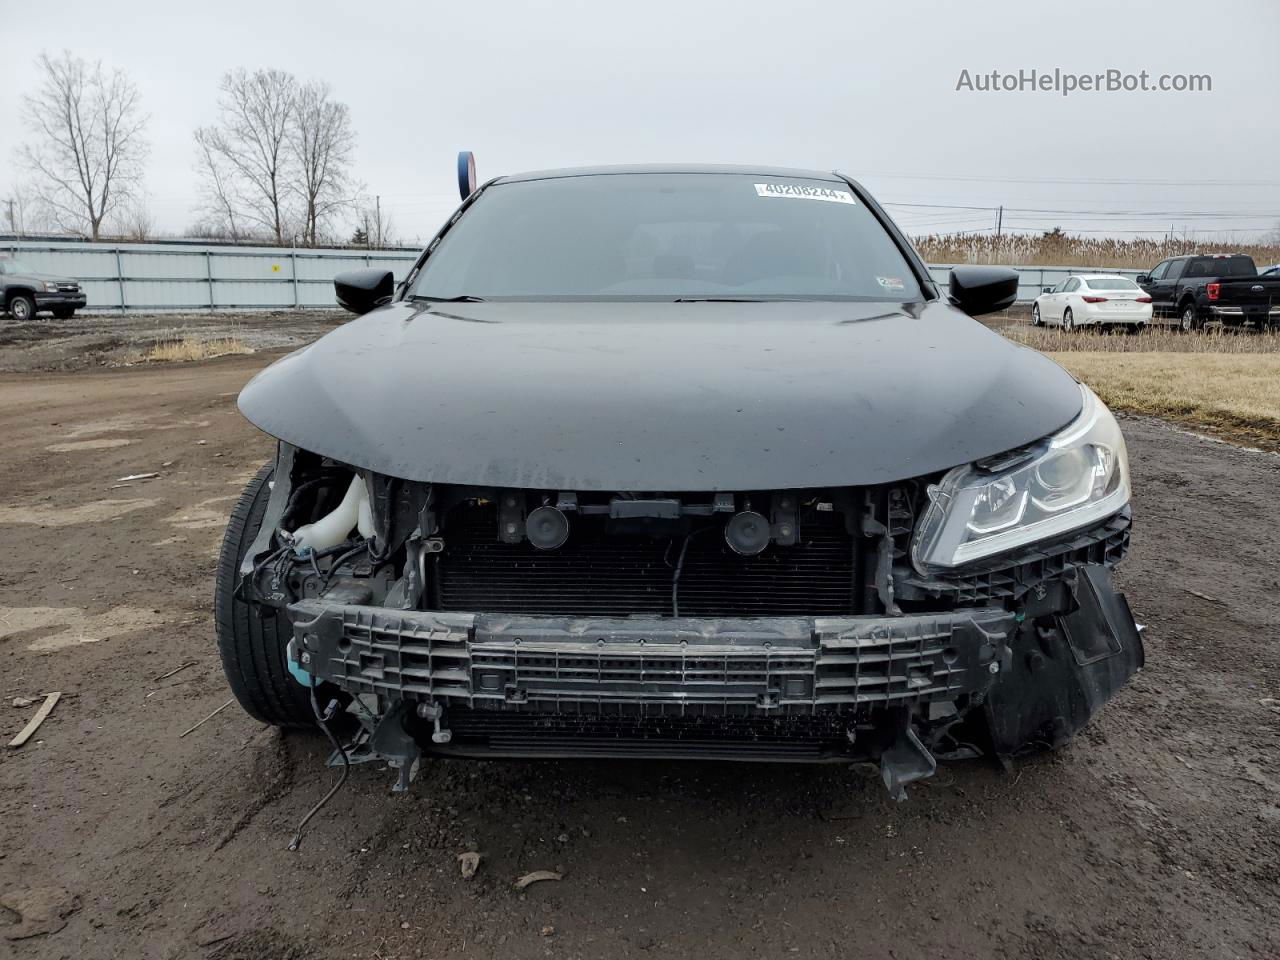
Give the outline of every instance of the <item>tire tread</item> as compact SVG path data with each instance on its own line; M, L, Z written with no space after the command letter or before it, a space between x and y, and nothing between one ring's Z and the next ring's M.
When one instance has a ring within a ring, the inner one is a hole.
M284 613L262 618L246 603L235 597L240 563L256 536L266 509L274 466L268 463L251 479L232 511L225 532L216 570L214 600L215 628L219 653L228 682L235 697L248 714L269 725L297 728L313 728L315 723L307 690L292 677L285 663L285 651L293 631Z

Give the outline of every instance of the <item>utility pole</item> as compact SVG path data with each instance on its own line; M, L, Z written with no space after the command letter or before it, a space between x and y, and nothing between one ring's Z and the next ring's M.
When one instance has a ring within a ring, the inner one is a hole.
M380 249L382 245L382 225L380 209L380 195L375 195L375 220L378 232L377 246Z
M1002 234L1002 224L1003 206L999 205L998 212L996 230L996 237L998 243Z
M15 202L13 197L9 197L7 202L8 206L8 217L10 232L17 234L17 229L14 210L15 206Z

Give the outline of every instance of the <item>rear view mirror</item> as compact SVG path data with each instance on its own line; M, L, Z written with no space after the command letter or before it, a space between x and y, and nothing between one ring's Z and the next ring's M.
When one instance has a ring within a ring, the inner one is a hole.
M1019 277L1017 271L1008 268L991 266L960 266L950 270L949 293L951 301L961 310L973 317L1006 309L1017 300Z
M375 268L367 268L342 273L335 277L334 282L336 297L340 306L356 314L364 314L390 301L394 293L394 279L391 271Z
M1151 276L1147 274L1141 274L1136 277L1136 282L1139 284L1146 284L1151 282Z

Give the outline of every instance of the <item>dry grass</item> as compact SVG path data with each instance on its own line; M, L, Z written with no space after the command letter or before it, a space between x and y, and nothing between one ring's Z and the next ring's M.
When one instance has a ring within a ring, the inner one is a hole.
M1005 235L998 238L991 234L971 234L929 235L912 238L916 248L928 263L966 263L1015 264L1031 266L1083 266L1097 268L1147 269L1153 267L1162 259L1182 254L1221 250L1252 255L1259 268L1280 262L1280 244L1245 244L1207 241L1191 237L1122 239L1085 237L1054 233L1038 235Z
M187 362L210 359L216 357L235 354L248 354L254 352L242 340L234 336L208 339L188 335L157 341L138 356L138 362Z
M999 331L1008 338L1046 353L1118 353L1237 354L1280 354L1280 333L1235 332L1217 328L1194 334L1184 334L1172 327L1151 327L1136 335L1125 332L1105 332L1087 328L1069 332L1059 327L1032 327L1028 325L1008 327Z
M1075 352L1052 354L1053 358L1090 386L1110 406L1116 409L1163 417L1226 439L1280 452L1280 353L1139 353Z
M1000 330L1006 337L1046 353L1090 386L1110 406L1117 410L1162 417L1226 440L1280 452L1280 335L1216 330L1187 334L1168 328L1153 328L1136 335L1015 326Z

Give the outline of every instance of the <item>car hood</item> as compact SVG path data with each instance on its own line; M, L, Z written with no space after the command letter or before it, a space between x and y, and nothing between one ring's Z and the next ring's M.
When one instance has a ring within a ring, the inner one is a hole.
M1082 407L1074 378L1043 355L1013 343L944 303L912 304L805 302L723 303L492 303L394 303L351 322L260 372L240 393L239 409L260 430L301 448L388 475L430 482L544 489L667 491L753 490L874 484L927 474L1034 441L1068 424Z

